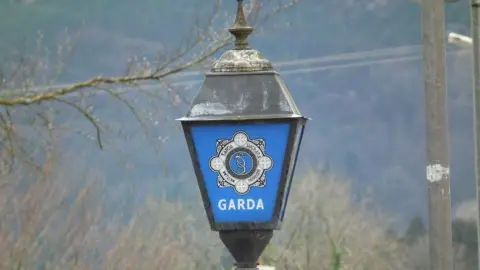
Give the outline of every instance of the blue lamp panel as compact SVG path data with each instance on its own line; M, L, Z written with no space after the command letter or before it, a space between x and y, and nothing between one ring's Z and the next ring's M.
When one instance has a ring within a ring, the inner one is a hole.
M191 132L196 152L210 202L215 222L220 223L249 222L269 222L272 218L279 186L290 129L290 124L281 123L273 124L228 125L210 126L192 126Z

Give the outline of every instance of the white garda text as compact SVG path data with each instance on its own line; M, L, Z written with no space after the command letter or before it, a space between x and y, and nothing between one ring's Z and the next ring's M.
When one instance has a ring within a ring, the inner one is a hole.
M256 210L264 210L264 204L262 199L256 199L258 200L250 199L220 199L217 205L219 210L223 211L227 211Z

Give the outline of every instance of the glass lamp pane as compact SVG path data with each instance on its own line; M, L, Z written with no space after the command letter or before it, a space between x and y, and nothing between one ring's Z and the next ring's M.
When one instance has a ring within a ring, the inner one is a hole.
M244 125L237 124L210 126L191 126L191 134L199 165L210 202L215 223L254 222L254 223L271 221L275 207L278 190L281 177L291 124L287 123L264 123Z
M289 173L286 184L284 197L282 201L282 206L280 212L280 222L282 222L284 218L289 196L290 191L294 175L298 154L299 152L305 126L304 124L300 123L298 123L296 127L295 138L295 142L294 140L291 156L291 161L289 165Z

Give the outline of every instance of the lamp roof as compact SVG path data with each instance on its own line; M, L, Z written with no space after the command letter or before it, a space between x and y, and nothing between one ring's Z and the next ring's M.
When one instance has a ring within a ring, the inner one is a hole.
M263 72L261 73L240 73L224 75L220 75L212 73L207 75L203 85L191 105L185 117L179 120L236 120L259 119L282 118L297 118L302 116L281 77L276 72Z

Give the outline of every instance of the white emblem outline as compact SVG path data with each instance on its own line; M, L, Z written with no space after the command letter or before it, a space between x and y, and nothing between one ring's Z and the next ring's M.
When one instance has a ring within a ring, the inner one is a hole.
M218 139L216 143L216 155L211 158L209 162L210 169L218 174L217 180L217 184L219 188L233 187L234 191L240 195L246 195L251 189L251 187L266 187L266 172L273 168L274 164L273 160L270 156L265 154L265 148L266 144L264 139L250 139L247 133L243 131L238 131L233 135L231 140ZM230 160L233 154L239 152L246 152L252 159L252 168L247 174L235 176L230 166Z

